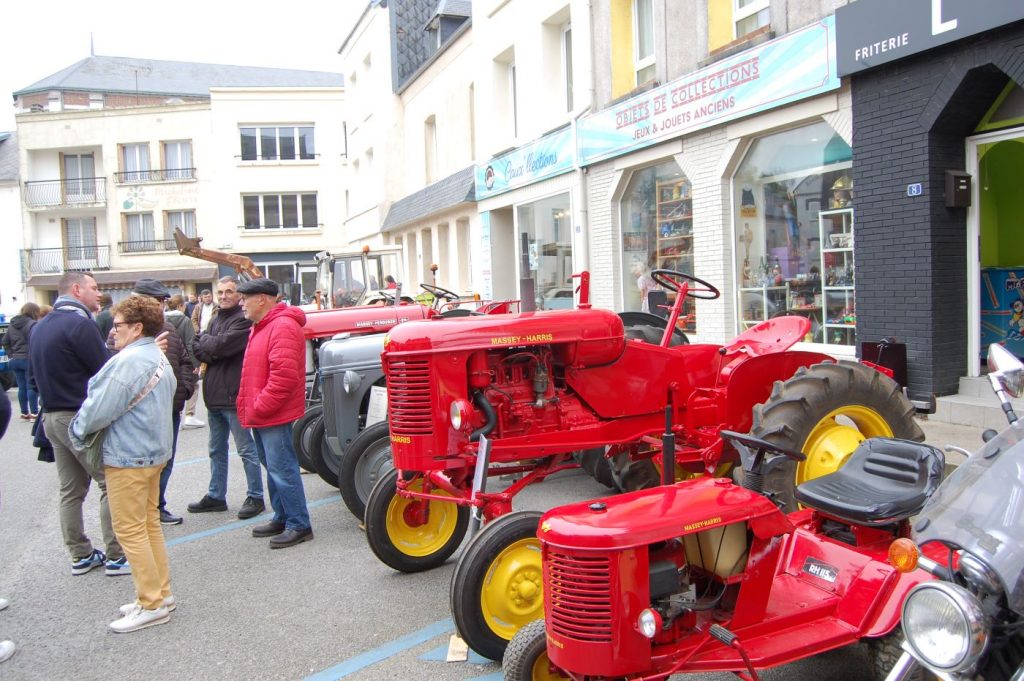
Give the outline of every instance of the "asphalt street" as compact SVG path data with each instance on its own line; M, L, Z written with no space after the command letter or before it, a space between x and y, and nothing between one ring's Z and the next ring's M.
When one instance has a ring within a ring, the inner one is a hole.
M14 421L0 447L0 594L12 603L0 616L0 639L14 639L19 652L0 666L0 679L292 679L316 681L339 679L418 679L498 681L501 666L472 656L468 662L446 663L443 658L453 628L448 609L448 590L454 559L438 570L414 575L397 574L377 561L366 545L364 534L341 502L337 491L313 475L303 475L316 540L289 549L270 551L266 540L252 538L250 528L270 516L240 522L235 515L244 497L244 475L236 455L230 460L228 513L187 514L186 503L200 499L208 485L207 428L183 430L168 496L170 509L185 516L183 525L165 528L177 607L169 624L125 635L111 634L106 625L117 617L117 607L135 598L130 577L106 577L100 569L74 578L59 532L57 479L54 465L37 462L26 422ZM855 647L766 673L763 679L796 681L823 678L845 681L867 678L867 667L861 652ZM545 509L562 502L604 495L605 489L575 470L522 493L515 507ZM980 429L925 423L929 442L974 448L980 440ZM85 514L88 530L99 547L98 489L87 500ZM732 675L686 677L723 681Z

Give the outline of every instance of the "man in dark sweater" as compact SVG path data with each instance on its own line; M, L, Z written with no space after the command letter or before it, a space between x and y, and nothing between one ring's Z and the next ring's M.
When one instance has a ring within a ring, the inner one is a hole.
M247 496L238 513L239 519L247 519L259 514L265 509L261 469L252 437L248 429L241 427L236 410L236 401L240 385L242 365L252 323L243 314L237 289L238 281L233 277L223 277L218 281L216 291L218 310L206 330L194 339L194 353L197 360L206 363L207 367L202 383L204 401L208 412L211 479L207 493L200 501L188 504L188 511L193 513L227 511L228 435L232 435L247 478Z
M30 347L30 368L44 408L44 427L53 447L60 488L60 518L63 537L72 560L72 575L82 575L103 564L109 576L131 573L113 530L107 500L104 472L89 467L83 454L72 447L68 434L68 426L86 397L88 381L104 364L110 356L92 314L99 310L99 292L95 279L84 272L66 272L59 281L57 298L53 311L34 325ZM100 487L100 520L106 552L95 549L85 532L82 508L92 480Z

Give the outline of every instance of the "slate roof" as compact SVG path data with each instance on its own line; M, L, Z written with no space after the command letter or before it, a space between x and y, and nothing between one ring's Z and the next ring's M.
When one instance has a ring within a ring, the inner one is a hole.
M471 2L467 0L440 0L434 15L438 16L461 17L468 18L472 16L471 6Z
M465 203L475 202L475 166L470 166L451 175L393 203L381 228L381 233L386 233Z
M434 15L435 3L422 0L389 0L392 46L393 89L397 92L410 76L433 54L434 50L429 37L422 29Z
M340 73L145 59L101 56L90 56L16 92L14 96L52 90L71 90L101 92L122 92L167 95L208 96L210 87L342 87L345 81Z
M16 132L0 132L0 181L18 180L19 176L18 151L17 136Z

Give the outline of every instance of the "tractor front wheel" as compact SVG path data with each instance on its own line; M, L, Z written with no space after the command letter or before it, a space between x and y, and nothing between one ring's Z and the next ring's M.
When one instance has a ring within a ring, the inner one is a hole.
M552 665L547 655L547 645L544 619L532 621L520 629L509 644L502 660L502 669L505 681L552 681L569 678Z
M387 421L381 421L367 427L354 438L343 455L340 463L337 482L343 501L347 507L358 520L362 521L365 515L366 501L375 484L385 472L393 468L388 425Z
M541 547L537 535L541 512L521 511L503 516L491 522L475 537L460 557L452 576L450 595L452 616L462 637L474 651L492 660L500 660L510 641L522 627L543 616L543 585L541 563Z
M461 544L468 526L469 509L451 502L403 498L397 494L398 469L392 469L380 477L367 499L364 521L368 542L375 555L388 566L400 572L413 573L431 569L444 563ZM411 491L422 490L422 479L409 486ZM433 489L432 494L445 495L444 491Z
M322 418L323 405L316 405L307 409L304 415L297 420L293 427L292 444L300 467L310 473L316 473L316 468L310 457L309 449L310 449L312 427Z
M914 419L915 409L894 381L876 370L855 362L842 361L835 363L828 362L801 368L786 381L776 381L768 401L754 407L752 435L806 455L807 459L800 463L787 459L769 473L765 482L766 489L774 493L776 502L783 503L786 511L796 510L795 487L801 483L838 470L862 441L872 437L891 437L920 441L924 441L924 433Z

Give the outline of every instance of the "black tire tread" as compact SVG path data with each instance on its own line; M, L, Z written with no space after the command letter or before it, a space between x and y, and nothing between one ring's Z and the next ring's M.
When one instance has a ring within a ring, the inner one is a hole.
M311 427L309 456L319 477L333 487L337 487L338 475L336 462L333 472L331 468L331 462L327 460L334 458L326 441L325 425L322 418L316 421Z
M316 469L304 445L304 431L308 429L315 420L322 417L322 413L323 409L322 405L318 404L307 409L304 415L297 420L293 426L292 441L297 460L301 468L310 473L316 473Z
M378 480L367 500L364 522L368 544L379 560L393 569L405 573L415 573L431 569L444 563L460 546L467 530L469 518L469 509L464 506L458 506L457 524L450 540L442 549L428 556L415 557L405 554L392 544L387 532L386 521L388 507L397 487L398 469L393 469Z
M504 681L532 681L533 667L539 656L546 651L546 631L543 618L528 624L519 630L507 647L501 662Z
M871 673L870 681L884 681L903 653L901 645L903 641L902 633L898 630L884 637L863 639ZM935 678L923 667L918 665L917 669L908 677L906 681L929 681Z
M340 463L337 478L337 484L345 505L359 521L363 520L366 508L366 500L361 497L356 478L356 473L361 458L370 446L379 439L388 437L389 430L387 421L381 421L366 428L354 438L345 452Z
M754 407L751 434L788 448L800 451L811 431L824 415L842 406L858 404L872 408L886 420L893 432L893 437L923 442L925 435L914 418L915 408L904 395L896 383L876 370L856 362L840 361L821 363L801 368L788 380L775 382L768 400ZM796 463L789 461L775 469L766 481L766 487L776 493L776 501L784 501L787 512L797 508L794 495Z
M542 514L538 511L517 511L496 519L481 530L460 557L452 576L450 591L450 604L452 616L458 631L469 647L482 656L496 661L501 659L509 642L501 638L488 628L480 607L480 595L483 581L494 559L508 545L527 536L535 536Z

